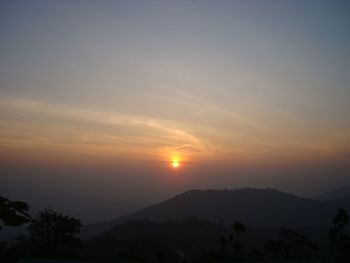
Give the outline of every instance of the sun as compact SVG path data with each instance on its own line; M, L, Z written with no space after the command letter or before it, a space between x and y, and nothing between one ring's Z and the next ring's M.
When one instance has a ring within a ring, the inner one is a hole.
M173 168L178 168L180 166L180 162L177 160L172 160L171 164Z

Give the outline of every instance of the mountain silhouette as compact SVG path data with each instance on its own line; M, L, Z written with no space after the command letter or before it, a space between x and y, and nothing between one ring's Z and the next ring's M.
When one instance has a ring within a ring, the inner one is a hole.
M341 187L338 187L329 191L326 192L318 196L318 199L323 201L335 199L350 198L350 186L345 186Z
M247 225L255 227L280 227L285 226L292 227L328 227L332 218L339 208L348 206L350 200L343 199L330 202L325 202L300 197L287 193L272 189L262 189L244 188L246 189L226 190L192 190L178 195L168 200L140 210L134 213L106 222L98 223L85 226L82 230L82 237L85 238L94 236L108 230L117 225L127 221L141 220L145 219L157 222L163 222L171 220L179 220L192 217L198 218L225 225L230 225L236 220L243 222Z

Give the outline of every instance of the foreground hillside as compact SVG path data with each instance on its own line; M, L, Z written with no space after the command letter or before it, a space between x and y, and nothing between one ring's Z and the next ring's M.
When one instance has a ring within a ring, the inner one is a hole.
M177 221L153 222L148 220L128 221L116 226L100 235L85 241L81 255L82 259L114 261L122 261L126 259L137 261L143 261L152 262L158 254L163 255L167 262L180 262L182 255L194 261L209 261L216 262L220 260L227 261L264 259L268 260L289 258L294 259L319 259L319 247L325 247L327 243L326 238L328 229L316 228L303 229L269 228L253 228L246 225L243 232L238 233L234 231L233 224L229 227L203 220L192 218ZM234 247L239 246L239 251Z
M82 254L83 258L94 259L115 260L119 258L125 258L137 260L142 259L151 261L156 254L160 252L175 260L178 256L178 250L191 256L195 255L198 256L204 251L219 248L218 238L222 233L222 228L218 225L207 221L194 219L181 220L183 221L158 223L146 220L125 222L113 228L109 231L84 243L84 248Z
M334 200L331 202L326 202L298 197L297 196L272 189L238 189L236 190L192 190L176 196L168 200L111 221L89 225L84 227L82 233L82 238L92 237L126 221L147 219L156 222L164 222L170 220L179 220L186 218L194 217L225 225L229 225L236 220L241 221L250 226L255 227L278 227L282 226L295 227L327 227L339 207L345 208L350 206L348 200Z

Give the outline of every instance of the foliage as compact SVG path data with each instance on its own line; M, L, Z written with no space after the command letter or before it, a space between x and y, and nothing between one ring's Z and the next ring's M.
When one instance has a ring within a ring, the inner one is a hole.
M320 257L322 253L320 249L304 235L293 230L286 228L280 228L279 233L279 239L275 241L270 241L265 244L265 250L266 256L271 258L278 259L307 259L311 258Z
M241 235L241 234L246 232L247 231L245 225L242 223L238 221L235 221L234 226L233 224L233 229L237 237Z
M224 251L224 254L227 250L227 242L228 244L226 237L222 236L222 238L221 236L219 240L220 244L220 247L223 253Z
M331 261L334 262L341 263L350 262L350 237L346 234L346 230L349 225L349 217L344 209L339 209L337 215L333 219L333 224L329 232L330 255Z
M229 235L229 239L233 252L236 256L243 256L243 246L240 240L240 236L247 231L247 230L244 224L236 220L232 227L234 232Z
M51 209L46 209L38 213L38 217L33 220L27 229L29 234L28 236L21 236L19 239L19 245L25 256L30 256L42 258L73 258L78 255L81 245L80 239L76 237L80 232L81 224L80 220L78 219L60 214Z
M0 196L0 220L2 223L2 225L0 223L0 229L1 231L3 225L9 226L13 226L17 227L29 222L31 218L29 214L28 215L29 206L25 202L17 201L11 201L8 199L4 197Z
M12 201L0 195L0 232L3 226L7 226L18 227L24 224L29 222L31 218L28 213L29 207L25 202L19 201ZM18 252L14 246L11 246L5 242L0 242L0 262L16 262L18 256Z
M247 230L244 224L240 222L236 221L235 222L232 227L233 232L229 233L227 237L225 236L220 237L219 241L220 243L220 247L223 254L222 256L221 254L221 259L240 259L244 258L244 248L240 239L240 236L247 231ZM230 246L231 250L229 252L228 249Z

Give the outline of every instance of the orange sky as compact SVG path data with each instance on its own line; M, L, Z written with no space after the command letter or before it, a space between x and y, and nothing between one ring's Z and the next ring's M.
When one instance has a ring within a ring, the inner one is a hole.
M66 177L72 180L72 189L87 180L92 184L85 194L101 193L93 188L94 183L105 189L107 196L95 199L106 200L116 192L110 185L115 185L123 198L137 191L139 199L154 200L149 196L166 196L166 192L177 192L185 189L205 187L271 186L304 193L311 189L324 189L328 186L349 183L347 162L350 158L350 105L349 4L340 1L335 4L331 1L310 2L282 1L202 1L120 1L110 2L60 1L13 3L9 1L0 3L0 164L2 174L0 185L5 185L9 194L15 194L17 185L25 179L31 193L45 192L46 176L63 189L70 181ZM173 169L170 164L175 157L181 164L178 169ZM36 184L36 172L44 183Z

